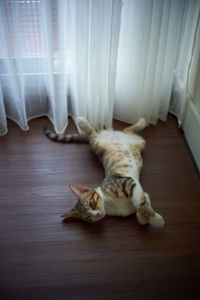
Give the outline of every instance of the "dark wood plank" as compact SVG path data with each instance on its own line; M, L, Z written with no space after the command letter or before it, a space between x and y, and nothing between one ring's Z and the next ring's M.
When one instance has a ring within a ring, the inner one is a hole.
M166 123L160 121L157 126L150 126L141 133L147 139L147 147L144 153L144 164L141 181L146 191L150 194L153 207L165 217L166 224L163 230L137 224L135 217L121 218L108 217L96 224L90 225L75 221L61 222L60 215L73 206L75 199L68 187L72 182L93 186L100 184L104 173L101 165L87 144L60 144L49 141L42 133L43 124L51 126L46 118L30 121L30 130L26 135L13 123L9 121L9 134L0 138L0 291L1 299L88 299L121 299L196 299L195 293L199 292L200 268L200 186L198 177L174 117L169 116ZM114 128L123 128L125 124L115 121ZM71 120L67 132L76 131Z

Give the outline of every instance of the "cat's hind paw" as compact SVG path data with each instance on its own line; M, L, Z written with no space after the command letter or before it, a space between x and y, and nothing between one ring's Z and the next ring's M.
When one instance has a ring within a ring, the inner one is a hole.
M141 130L145 128L147 124L145 119L144 118L140 118L136 125L137 125L139 130Z
M157 213L155 213L154 216L150 217L149 222L149 224L153 226L153 227L162 228L164 226L165 222L163 217Z
M81 130L82 130L88 134L89 135L94 133L95 131L88 121L85 117L80 116L76 118L76 121Z
M76 118L76 121L80 128L84 128L86 126L90 125L88 121L85 117L80 116Z

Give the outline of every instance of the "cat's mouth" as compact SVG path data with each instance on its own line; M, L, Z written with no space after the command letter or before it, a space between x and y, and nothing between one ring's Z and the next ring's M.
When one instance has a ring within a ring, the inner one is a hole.
M93 222L96 222L100 220L104 217L105 213L104 215L102 212L96 212L92 214L92 218Z

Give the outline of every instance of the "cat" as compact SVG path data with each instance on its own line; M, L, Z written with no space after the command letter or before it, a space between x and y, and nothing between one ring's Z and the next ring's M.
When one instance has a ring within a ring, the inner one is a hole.
M69 211L62 216L64 219L71 218L80 219L83 221L93 223L98 221L105 217L105 215L126 217L135 213L139 224L145 225L147 223L155 227L163 227L165 222L162 216L155 212L151 206L149 195L144 191L139 181L139 178L143 163L141 153L145 147L145 141L140 135L135 134L146 127L146 120L142 118L134 125L127 126L123 131L115 131L111 129L96 131L84 117L78 117L76 120L78 127L85 133L81 134L76 134L58 135L52 132L47 127L43 128L46 135L51 140L62 142L89 142L91 147L103 164L105 171L105 178L100 186L94 188L90 188L76 184L71 184L70 189L78 198L77 204Z

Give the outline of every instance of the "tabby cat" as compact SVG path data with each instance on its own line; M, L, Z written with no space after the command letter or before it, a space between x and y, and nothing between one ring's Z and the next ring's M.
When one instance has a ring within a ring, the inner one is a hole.
M47 127L44 128L44 132L49 139L61 142L89 142L91 147L103 163L105 170L105 178L101 185L95 188L90 188L72 183L70 187L73 193L78 197L78 201L74 208L73 208L62 216L64 218L75 218L87 222L96 222L103 218L105 215L126 217L135 213L139 224L150 224L155 227L162 227L165 219L152 209L149 196L143 189L139 181L139 177L142 166L142 160L141 153L145 146L145 140L135 132L142 130L146 125L145 119L141 118L136 124L128 127L121 131L115 131L111 129L96 131L84 117L77 117L77 124L84 134L76 134L58 135L49 131Z

